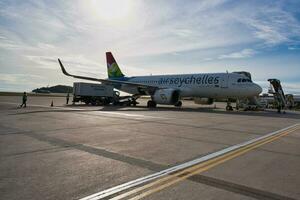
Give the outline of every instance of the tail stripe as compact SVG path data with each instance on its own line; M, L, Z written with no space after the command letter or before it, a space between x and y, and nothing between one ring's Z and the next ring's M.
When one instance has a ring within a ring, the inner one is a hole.
M124 75L120 69L111 52L106 52L107 67L108 77L111 78L117 78L124 77Z

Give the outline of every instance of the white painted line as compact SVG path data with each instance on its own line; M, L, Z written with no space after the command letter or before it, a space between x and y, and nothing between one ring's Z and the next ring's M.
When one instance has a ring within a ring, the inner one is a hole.
M103 117L104 113L106 115L116 115L128 117L138 119L153 118L168 119L168 118L153 116L147 115L131 114L119 112L112 111L108 112L110 111L93 110L95 111L95 114L102 115ZM72 108L62 107L52 106L54 107L49 106L34 104L27 104L27 106L34 107L50 108L53 109L71 110L77 111L75 110L82 111L91 111L89 110L78 108ZM5 102L1 102L0 100L0 103L6 104L19 105L20 105L19 103Z
M161 171L144 177L139 178L135 180L122 184L106 190L90 195L79 200L98 200L112 195L123 191L131 188L159 178L163 176L168 175L171 173L181 170L217 157L228 153L259 141L277 134L297 126L299 125L298 123L288 127L278 130L257 138L255 138L245 142L231 146L221 150L207 155L193 160Z

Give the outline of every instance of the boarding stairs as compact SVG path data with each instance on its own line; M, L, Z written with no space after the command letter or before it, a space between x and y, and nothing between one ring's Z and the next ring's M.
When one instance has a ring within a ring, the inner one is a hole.
M270 83L270 85L268 93L273 94L274 98L274 100L277 106L282 108L286 108L287 107L287 103L286 96L285 96L281 85L280 80L276 79L268 79L268 80Z

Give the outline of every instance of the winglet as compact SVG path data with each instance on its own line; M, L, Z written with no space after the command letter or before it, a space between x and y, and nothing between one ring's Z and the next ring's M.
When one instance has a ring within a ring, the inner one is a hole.
M68 76L73 76L67 72L64 67L62 63L58 57L58 61L60 65L61 69L64 74Z

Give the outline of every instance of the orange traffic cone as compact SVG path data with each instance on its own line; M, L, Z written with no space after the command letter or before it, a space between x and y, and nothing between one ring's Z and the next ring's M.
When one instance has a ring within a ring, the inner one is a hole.
M53 99L50 106L53 107L54 106L53 103Z

